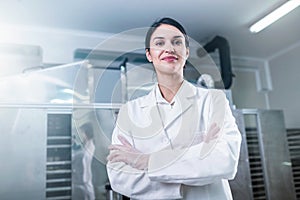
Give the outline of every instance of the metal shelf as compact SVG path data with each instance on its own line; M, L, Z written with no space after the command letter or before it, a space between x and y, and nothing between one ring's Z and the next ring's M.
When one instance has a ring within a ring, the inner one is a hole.
M71 187L55 187L51 188L46 188L46 192L60 191L71 190Z
M72 182L71 152L72 145L71 130L71 114L48 114L48 121L47 142L47 146L46 179L46 200L62 200L71 199L72 187L71 188Z
M71 161L55 161L51 162L47 162L46 164L47 166L52 165L64 165L71 164Z
M47 148L49 149L53 148L51 149L56 148L71 148L71 145L69 144L62 144L58 145L47 145Z
M54 183L67 182L71 182L71 179L69 178L63 178L61 179L50 179L45 182L48 183Z
M56 196L58 197L48 197L47 200L70 200L71 198L71 196L60 196L62 197Z

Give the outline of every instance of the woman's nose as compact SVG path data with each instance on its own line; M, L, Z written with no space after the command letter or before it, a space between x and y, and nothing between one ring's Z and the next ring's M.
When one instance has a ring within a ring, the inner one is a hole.
M175 53L175 49L172 43L167 43L165 47L165 52L170 53Z

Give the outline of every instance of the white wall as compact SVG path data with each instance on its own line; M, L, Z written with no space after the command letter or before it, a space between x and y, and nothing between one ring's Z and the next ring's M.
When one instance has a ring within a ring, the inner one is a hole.
M267 107L267 103L266 101L264 92L259 91L258 89L258 85L256 77L256 71L254 70L245 69L237 68L233 68L233 72L235 75L231 89L232 89L232 96L234 104L237 108L242 109L246 108L253 109L259 108L260 109L266 109Z
M0 78L5 76L9 76L14 74L21 73L27 68L32 67L37 67L42 65L42 50L39 46L29 45L4 44L0 43Z
M272 88L272 82L270 77L269 68L266 60L254 58L246 57L237 57L233 56L231 62L232 60L232 70L234 75L232 87L231 86L233 102L236 107L240 109L269 109L269 103L267 94Z
M300 43L296 44L289 48L280 52L269 60L269 67L272 79L273 86L273 90L269 92L269 100L271 109L283 109L285 118L285 123L287 128L300 128L300 80Z

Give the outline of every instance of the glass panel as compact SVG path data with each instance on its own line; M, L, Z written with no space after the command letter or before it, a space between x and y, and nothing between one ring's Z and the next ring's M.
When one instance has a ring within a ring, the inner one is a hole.
M108 147L111 142L111 136L114 126L118 109L108 108L76 108L73 112L72 139L73 137L72 152L72 199L83 199L84 196L89 196L92 200L94 196L97 199L105 199L109 191L107 191L105 186L109 183L106 168L106 158L108 154Z
M34 68L17 75L5 77L0 77L0 103L5 104L61 104L84 103L89 102L88 77L87 62L79 62L64 65L51 67L46 69L40 68Z

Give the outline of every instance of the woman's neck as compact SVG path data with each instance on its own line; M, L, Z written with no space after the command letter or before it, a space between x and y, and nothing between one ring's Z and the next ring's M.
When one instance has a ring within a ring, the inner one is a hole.
M184 80L182 76L178 77L173 77L167 76L169 77L157 77L158 79L158 85L161 93L164 99L170 103L172 103L171 102L181 86Z

